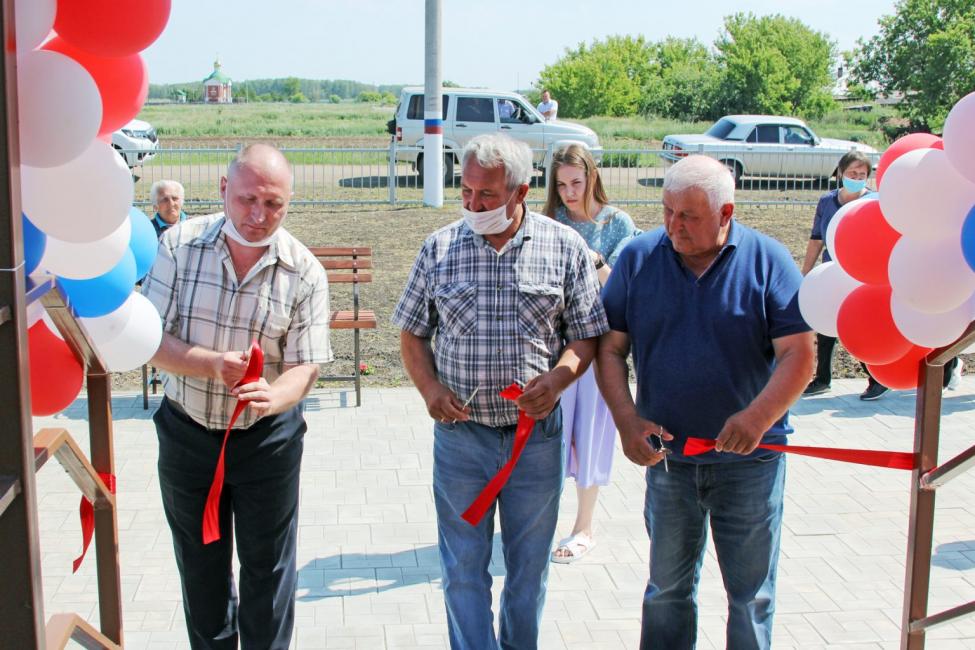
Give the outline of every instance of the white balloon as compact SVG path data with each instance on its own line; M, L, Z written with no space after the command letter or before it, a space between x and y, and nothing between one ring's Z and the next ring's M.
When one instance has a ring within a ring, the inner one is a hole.
M895 325L904 337L916 345L934 348L941 347L954 342L965 331L972 319L972 312L975 301L971 297L953 310L940 313L928 313L915 310L901 302L895 295L891 297L891 311Z
M45 314L46 316L46 311L40 301L38 300L28 304L26 308L26 312L28 328L32 327L39 319L40 321Z
M77 243L65 242L49 236L40 266L61 277L72 279L90 279L106 273L114 267L128 249L131 233L131 221L127 217L118 228L105 238L92 242Z
M944 124L943 132L944 150L947 157L957 172L975 183L975 93L970 93L957 102L948 115Z
M90 74L76 61L60 53L45 51L31 51L18 56L18 102L21 163L35 167L53 167L66 164L81 155L96 137L102 120L102 101L98 88Z
M942 240L932 241L915 239L907 236L900 238L893 248L888 265L888 274L894 297L906 306L918 311L934 314L951 311L966 301L975 290L975 274L964 259L959 235Z
M108 342L117 337L124 330L132 315L134 305L137 301L136 297L142 296L134 291L119 308L103 316L88 318L78 318L93 343L97 345Z
M109 370L113 372L122 372L134 369L148 362L156 352L161 342L162 334L161 318L152 303L140 294L133 293L128 300L133 300L130 316L124 328L113 339L100 343L96 343L96 347Z
M91 242L106 238L127 219L134 192L132 177L126 165L110 145L95 139L82 154L65 165L49 168L22 166L22 198L24 211L35 225L51 237L74 243Z
M17 51L19 56L34 49L44 41L52 29L56 13L56 0L15 0L15 18Z
M839 224L849 211L855 206L861 205L864 201L877 200L874 198L861 198L842 205L836 212L830 221L824 236L824 244L831 257L834 256L836 232Z
M800 287L798 299L801 313L805 321L816 331L826 336L837 337L837 316L839 308L848 295L862 283L851 277L835 262L826 262L812 269L804 278Z
M939 240L952 236L959 237L963 222L975 201L975 185L956 171L944 152L938 149L922 148L905 153L894 161L885 172L883 185L880 191L880 200L882 212L891 226L899 232L914 239Z

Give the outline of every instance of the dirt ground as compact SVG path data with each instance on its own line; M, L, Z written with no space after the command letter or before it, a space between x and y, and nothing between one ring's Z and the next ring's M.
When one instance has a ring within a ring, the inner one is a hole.
M459 217L456 206L442 209L338 206L334 208L293 208L284 225L306 245L364 245L373 247L375 269L373 282L362 286L362 305L377 312L379 327L375 330L365 330L361 332L362 357L372 371L364 380L365 385L397 386L410 383L399 360L398 331L389 321L416 254L425 235ZM736 212L738 220L783 242L798 261L804 253L813 209L802 207L759 207L741 206ZM350 331L333 331L333 346L337 360L324 371L328 374L346 374L352 371L352 336ZM660 207L655 205L625 207L640 228L649 229L662 224ZM839 345L833 371L836 377L864 376L858 364ZM340 309L352 307L349 285L332 287L333 308ZM116 388L135 389L140 385L140 372L116 374Z

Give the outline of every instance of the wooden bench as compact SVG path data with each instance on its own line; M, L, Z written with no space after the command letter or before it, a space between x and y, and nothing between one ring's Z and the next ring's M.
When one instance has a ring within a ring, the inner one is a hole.
M372 282L372 250L368 247L308 247L326 270L330 289L330 299L334 305L335 287L340 284L352 284L352 310L332 310L329 322L331 329L353 329L354 353L353 375L326 375L319 378L325 381L354 381L356 393L356 406L361 406L361 368L360 329L374 329L378 326L374 310L360 308L360 284Z

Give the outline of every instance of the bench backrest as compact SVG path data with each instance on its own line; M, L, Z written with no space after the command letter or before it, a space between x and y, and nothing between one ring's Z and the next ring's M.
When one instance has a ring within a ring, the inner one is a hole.
M333 285L337 283L351 283L353 287L353 308L354 318L358 318L359 310L359 284L372 282L372 251L371 247L309 247L310 251L320 262L326 271L329 284Z

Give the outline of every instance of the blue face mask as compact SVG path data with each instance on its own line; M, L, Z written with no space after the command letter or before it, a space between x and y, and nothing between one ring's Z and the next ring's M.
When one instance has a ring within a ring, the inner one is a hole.
M843 175L842 180L843 187L848 193L858 194L866 187L866 179L861 180L857 180L844 176Z

